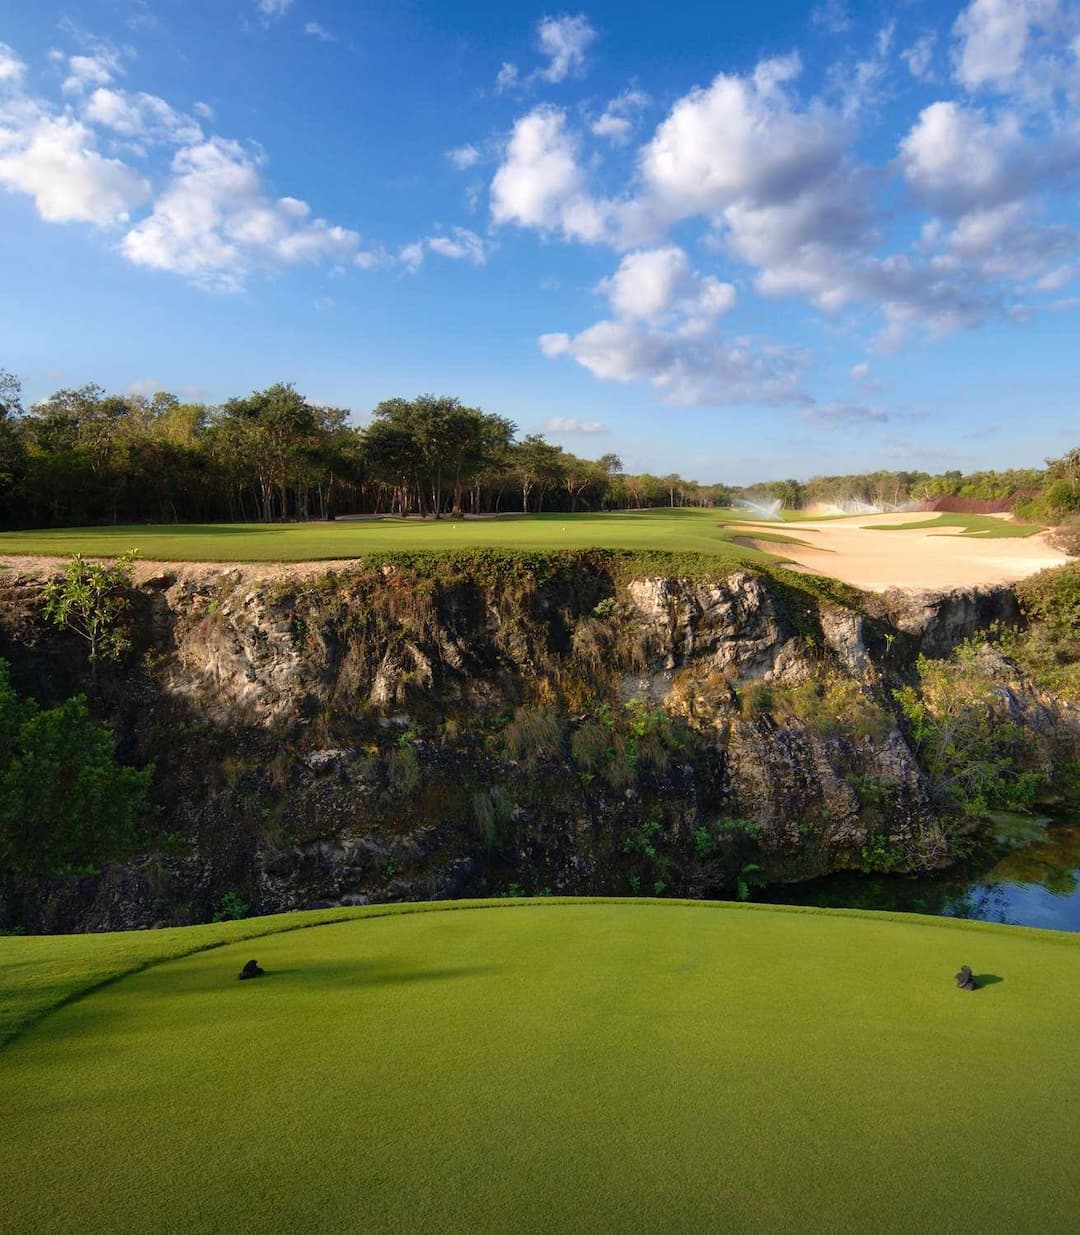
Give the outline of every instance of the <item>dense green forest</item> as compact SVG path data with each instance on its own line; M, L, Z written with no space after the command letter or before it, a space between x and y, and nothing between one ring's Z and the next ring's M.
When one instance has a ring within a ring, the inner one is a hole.
M349 410L313 405L289 384L278 384L217 406L182 401L172 394L110 395L97 386L63 390L24 410L17 379L0 373L0 520L8 527L118 522L313 519L351 513L445 515L507 511L573 510L664 505L729 505L735 492L726 485L703 485L674 476L627 475L615 454L584 460L534 434L518 438L514 422L444 397L393 398L377 405L365 429L349 424Z
M660 506L729 506L738 496L779 501L787 508L845 500L891 505L948 495L995 499L1021 494L1020 513L1051 522L1080 509L1080 449L1048 464L1047 468L932 475L914 470L761 482L743 490L724 484L705 484L676 475L628 474L615 453L584 460L534 433L519 437L513 421L445 396L388 399L378 404L365 428L350 424L350 410L316 405L285 382L215 406L183 401L170 393L115 395L93 384L60 392L24 408L18 378L0 369L0 525L8 528L143 522L278 521L363 513L438 516L524 511L632 509Z

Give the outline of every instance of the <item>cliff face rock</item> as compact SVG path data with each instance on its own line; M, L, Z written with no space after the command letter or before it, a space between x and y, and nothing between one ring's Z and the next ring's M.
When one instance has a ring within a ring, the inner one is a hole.
M892 590L885 593L882 600L883 616L896 630L914 640L919 651L930 657L943 656L964 641L996 624L1015 625L1020 619L1019 605L1013 592L1005 587L956 589L944 592L906 592Z
M392 563L335 575L204 567L153 570L139 585L135 659L93 687L93 705L114 728L124 758L156 764L157 836L171 839L122 868L36 890L34 929L100 929L206 919L229 893L259 913L305 906L505 891L730 893L741 865L753 860L769 878L802 878L853 863L873 837L918 870L942 863L946 845L917 764L890 711L884 677L918 649L939 656L987 622L1016 616L1008 592L874 599L857 609L747 569L708 579L632 573L609 557L579 553L537 568L460 562L426 570ZM40 579L0 580L0 649L21 689L56 699L89 682L73 641L42 628L32 602Z
M693 661L705 672L732 672L746 679L784 673L791 660L792 633L763 577L738 571L721 582L698 582L656 577L630 581L626 587L629 619L646 632L650 664L668 671Z

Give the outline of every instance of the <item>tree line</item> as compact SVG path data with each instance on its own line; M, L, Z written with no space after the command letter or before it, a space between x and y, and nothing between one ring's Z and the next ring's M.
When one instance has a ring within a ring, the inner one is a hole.
M1080 447L1060 457L1047 459L1045 468L986 470L964 473L957 469L935 474L917 470L883 470L843 475L816 475L805 481L794 479L762 481L745 487L742 496L759 501L779 500L786 509L800 509L817 503L860 502L882 506L928 501L945 496L994 501L1016 496L1016 514L1052 522L1080 510Z
M435 517L520 511L535 512L729 505L736 492L726 485L706 485L674 475L627 474L615 453L584 460L534 433L519 437L514 421L443 396L387 399L374 408L368 426L356 427L347 409L315 405L286 382L216 405L184 401L170 393L116 395L94 385L64 389L24 409L18 378L0 369L0 524L7 527L153 522L269 521L324 519L346 514L390 514Z
M1052 523L1080 509L1080 449L1047 461L1047 468L973 472L900 470L765 481L742 488L687 480L678 475L627 474L617 454L583 459L535 434L520 436L513 421L442 395L389 399L377 404L364 428L353 424L350 410L313 404L286 382L216 405L185 401L170 393L113 395L94 385L64 389L24 409L18 378L0 368L0 528L133 523L308 520L358 514L442 517L493 513L730 506L738 497L781 502L786 509L851 500L886 506L953 496L995 500L1019 493L1016 513Z

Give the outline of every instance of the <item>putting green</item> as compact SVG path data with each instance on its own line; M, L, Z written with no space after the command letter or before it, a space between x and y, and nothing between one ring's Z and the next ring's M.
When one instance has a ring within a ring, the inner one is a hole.
M944 513L938 513L925 518L902 523L869 525L869 530L892 531L961 529L959 535L985 539L1026 538L1047 529L1041 524L1019 522L989 515Z
M242 562L347 559L374 553L490 548L540 551L599 548L703 553L732 561L770 562L770 555L733 542L745 534L746 511L677 509L591 514L546 514L463 521L395 519L284 524L138 525L41 530L0 533L0 554L115 556L135 547L144 559ZM765 523L762 538L782 543L788 538L777 523Z
M363 918L224 946L154 966L59 1009L11 1043L0 1057L0 1230L13 1232L334 1231L1067 1231L1075 1226L1080 948L1073 937L909 918L710 905L560 902ZM956 990L951 976L962 962L999 979L970 994ZM254 955L269 974L243 984L234 975Z

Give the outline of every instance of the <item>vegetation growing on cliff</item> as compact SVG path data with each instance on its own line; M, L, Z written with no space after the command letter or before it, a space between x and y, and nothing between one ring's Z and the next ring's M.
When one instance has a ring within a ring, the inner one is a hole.
M1039 800L1080 806L1080 724L1067 708L1080 702L1080 564L1071 564L1033 576L1015 586L1023 620L1020 625L994 625L963 643L945 659L917 658L916 680L895 691L906 730L941 808L975 816L991 810L1030 810ZM1049 708L1062 708L1067 710L1059 720Z
M1002 630L999 641L1005 653L1026 671L1035 683L1044 689L1075 704L1080 704L1080 563L1071 563L1062 568L1042 572L1016 585L1016 592L1026 623L1024 630Z
M550 553L487 551L377 555L338 571L253 582L240 572L161 573L143 588L135 606L134 657L121 674L103 665L94 703L124 741L125 760L157 763L162 830L178 839L126 867L130 882L101 880L96 923L207 920L234 894L256 913L311 903L508 892L662 892L666 895L734 895L753 879L793 880L846 866L926 871L945 862L970 831L965 814L997 805L1034 806L1036 794L1054 793L1072 758L1064 744L1027 746L1034 712L996 722L1001 662L916 660L910 615L822 578L738 567L710 555L602 550ZM40 599L40 584L12 578L4 587L7 646L19 648L21 672L77 687L86 680L86 656L74 634L52 632L24 612ZM47 908L24 924L37 931L89 920L68 886L58 886ZM975 666L983 676L970 690L981 722L969 731L949 714L949 692ZM911 691L911 716L938 727L900 737L895 689ZM1004 597L981 614L958 597L954 614L968 628L1011 610ZM942 767L966 761L974 768L957 779ZM1056 583L1044 601L1049 614L1061 604ZM1067 608L1058 617L1062 640L1071 636ZM943 609L939 629L949 640L952 619Z
M86 561L81 554L74 554L62 575L48 580L42 592L43 615L55 625L72 631L86 643L88 659L96 666L99 660L119 660L130 647L128 624L131 607L131 566L136 554L131 550L111 562Z
M1037 754L1035 739L1027 729L1003 716L995 681L978 662L984 641L980 639L964 645L947 660L933 660L921 655L917 663L918 685L901 687L895 694L914 750L927 776L938 808L979 817L992 810L1030 810L1047 781L1044 772L1036 766Z
M11 686L6 662L0 660L0 892L15 879L89 873L99 870L103 863L128 857L137 843L137 827L147 799L153 769L137 770L117 763L112 735L89 717L85 698L75 697L54 708L41 709L33 700L21 698Z

